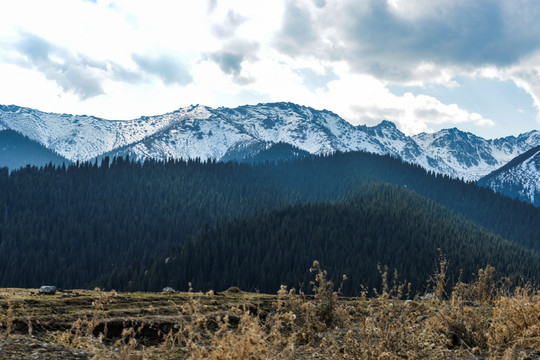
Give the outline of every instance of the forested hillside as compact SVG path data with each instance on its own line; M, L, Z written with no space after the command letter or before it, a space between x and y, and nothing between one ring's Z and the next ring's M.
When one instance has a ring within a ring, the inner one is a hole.
M341 275L346 274L348 278L342 291L349 295L360 295L363 284L368 291L381 285L381 275L377 270L378 265L389 267L391 278L394 268L399 273L399 281L412 283L412 292L423 291L438 264L439 248L449 261L448 280L456 281L462 272L461 280L468 282L478 268L490 264L515 281L522 277L529 280L540 278L540 254L522 248L488 232L437 204L401 187L386 185L368 186L359 194L346 201L295 206L263 214L247 220L241 220L204 232L181 247L155 262L147 269L131 269L122 274L115 274L102 284L107 287L124 285L128 290L143 288L157 291L166 285L185 290L190 282L195 290L224 290L233 285L248 291L273 292L283 284L298 288L302 283L305 291L310 291L309 281L314 277L308 271L314 258L319 260L339 284Z
M429 174L419 167L409 165L390 157L358 152L319 157L310 157L283 163L248 164L182 161L132 163L129 159L105 159L101 167L94 163L78 163L65 167L25 168L9 174L6 168L0 172L0 286L34 287L48 283L67 288L88 286L101 276L127 266L146 268L154 259L168 253L172 245L179 245L202 230L236 219L244 219L262 212L292 205L346 199L362 190L368 183L381 182L396 184L436 201L502 237L532 249L539 249L538 233L540 221L540 209L496 194L492 191L445 177Z
M0 167L6 167L11 170L17 169L28 165L35 166L44 166L50 162L59 165L63 163L69 164L70 161L51 150L48 149L39 143L30 139L23 135L12 130L0 130Z
M536 206L540 206L540 146L537 146L515 158L504 166L478 180L478 184L495 190L510 197L527 201Z

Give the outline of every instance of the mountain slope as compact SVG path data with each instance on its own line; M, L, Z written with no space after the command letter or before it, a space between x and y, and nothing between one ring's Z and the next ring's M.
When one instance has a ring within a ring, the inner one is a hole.
M441 204L490 231L529 249L540 251L538 236L540 209L495 193L491 190L443 176L428 175L420 166L407 164L396 158L360 152L348 152L322 156L311 156L292 161L249 164L214 162L202 163L196 160L159 162L150 159L141 164L120 159L104 159L105 163L99 168L95 162L72 164L67 167L24 168L10 172L0 168L0 286L33 287L47 283L62 287L82 287L111 270L128 265L136 259L145 265L152 257L166 253L172 245L179 245L202 230L236 219L247 218L261 212L297 204L324 202L347 198L375 182L385 182L404 187Z
M78 160L82 161L89 160L111 150L140 141L170 126L181 119L187 122L193 118L203 119L209 114L201 107L190 107L167 114L124 121L118 120L107 120L85 115L79 116L75 115L47 113L27 108L18 107L13 105L7 106L0 105L0 123L5 127L16 131L38 142L72 161Z
M527 201L537 206L540 206L540 146L537 146L514 159L499 169L481 178L478 183L514 198L518 198L522 200Z
M505 241L436 204L412 192L397 186L379 185L364 188L361 193L346 201L295 206L262 214L246 220L235 221L204 232L181 247L160 258L147 268L131 269L123 274L116 274L116 281L123 281L123 285L109 283L105 285L131 289L147 288L159 291L164 285L183 290L189 282L197 290L224 290L233 285L251 291L273 292L283 284L296 288L299 283L309 284L310 276L307 271L315 258L333 275L339 277L345 273L348 279L343 290L347 295L360 295L363 285L370 290L380 285L380 276L376 271L378 263L397 270L400 277L413 284L413 291L422 291L434 269L439 249L450 259L449 278L456 281L462 271L464 281L468 281L478 267L494 266L502 273L514 279L521 278L534 279L540 277L540 255Z
M69 160L64 158L40 144L12 130L0 130L0 167L6 167L12 170L29 165L39 167L44 166L50 163L57 165L65 164L69 164Z
M451 169L442 162L434 161L391 123L386 121L375 127L355 127L329 111L319 111L289 103L278 103L274 104L260 104L256 106L244 106L233 109L221 108L215 109L205 108L210 114L207 118L176 122L174 126L161 130L146 139L130 145L118 152L112 151L110 155L129 155L137 159L152 158L162 159L171 158L192 158L226 160L231 159L231 153L240 152L275 143L285 143L315 155L326 154L337 151L356 151L361 150L379 154L390 154L441 173L452 173ZM414 157L410 155L413 148Z
M434 156L440 158L453 169L458 176L468 180L475 180L502 166L515 157L528 150L532 147L540 145L540 131L535 131L520 135L518 138L512 136L493 140L487 140L470 133L463 132L455 128L442 130L433 134L422 133L412 137L418 145Z
M533 147L540 145L540 131L535 131L515 137L488 140L454 129L443 130L433 134L421 134L411 137L404 135L392 122L384 121L375 127L354 126L330 111L314 109L289 103L271 103L227 108L211 108L203 106L191 106L163 115L147 116L132 120L107 120L94 117L46 113L27 108L0 105L0 128L13 129L72 161L92 159L96 157L129 155L136 160L150 158L164 160L172 158L229 160L243 153L253 156L275 143L285 143L315 155L361 150L379 154L388 154L438 173L470 180L475 180L500 167L516 156Z

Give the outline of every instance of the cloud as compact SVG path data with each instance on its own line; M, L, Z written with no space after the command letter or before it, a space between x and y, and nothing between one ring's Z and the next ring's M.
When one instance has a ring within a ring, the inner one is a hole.
M395 120L403 117L406 113L405 109L392 107L385 107L378 104L373 104L371 105L368 104L364 105L352 105L351 108L355 113L356 111L358 117L361 118L363 123L370 124L378 124L382 120L386 119L390 119Z
M275 37L274 42L277 49L286 54L292 56L304 54L313 50L312 48L316 41L320 40L309 9L303 7L296 3L291 1L287 5L285 9L282 27Z
M326 0L313 0L313 2L317 8L324 8L326 5Z
M366 0L362 1L332 2L326 5L325 11L315 11L310 7L289 0L283 18L283 26L276 38L275 47L281 52L290 56L306 55L331 60L345 60L355 72L372 74L382 79L398 82L412 81L416 79L433 80L446 68L465 69L491 65L503 67L513 64L540 49L540 3L530 0L521 0L517 3L504 0L386 0ZM419 70L427 64L432 64L436 71L427 74Z
M216 63L224 73L232 76L234 81L239 84L245 84L253 82L250 77L242 76L242 64L246 61L252 61L257 59L257 53L260 47L259 43L255 42L250 42L238 40L228 42L221 50L212 53L208 55L208 58Z
M540 65L523 65L497 72L497 76L505 79L511 79L516 85L524 90L532 96L534 106L537 110L537 115L536 117L537 123L540 123ZM540 54L535 60L540 60Z
M235 33L238 27L247 20L247 18L231 10L229 10L227 14L224 22L220 24L214 24L212 28L212 33L221 39L231 38Z
M19 61L19 65L36 69L42 73L47 79L55 81L65 92L72 92L82 99L93 97L104 93L101 84L100 79L85 68L87 64L72 56L63 49L57 48L45 40L35 35L29 34L23 34L22 39L16 44L15 49L24 57Z
M324 96L318 98L319 106L330 109L355 125L363 124L374 125L385 119L395 122L401 131L409 135L418 133L423 131L427 132L461 124L472 124L486 128L494 125L493 121L484 117L477 113L467 111L456 104L445 104L431 96L421 95L414 95L408 92L398 96L389 91L384 82L372 76L349 74L338 72L339 80L335 80L328 83L328 90L324 92Z
M385 119L395 122L401 130L408 134L412 134L424 131L431 131L445 127L453 126L467 123L482 127L493 127L495 124L493 120L485 118L480 114L462 109L456 104L443 104L435 98L423 95L414 96L410 93L402 96L389 95L377 102L360 105L352 105L351 109L357 122L374 125Z
M7 58L7 61L25 68L37 70L49 80L54 81L65 93L73 93L82 100L104 94L102 83L106 78L132 83L140 82L140 76L114 62L98 61L82 54L73 54L66 49L55 45L36 35L28 33L19 33L20 39L12 46L17 56Z
M217 6L217 0L208 0L208 13L212 13L216 8Z
M173 56L163 54L158 56L133 54L132 58L142 70L152 75L156 75L166 84L171 84L186 85L192 82L192 78L186 66Z
M303 68L295 71L302 77L303 82L306 87L312 91L319 89L327 89L327 84L331 81L340 79L334 72L333 72L331 68L326 68L324 72L322 73L317 72L309 68Z
M507 41L512 32L504 28L504 14L498 2L479 0L454 2L436 1L441 9L416 17L406 13L398 7L393 7L386 2L378 1L370 1L368 7L355 3L347 7L348 16L343 29L345 38L352 50L349 55L355 60L360 60L360 67L380 76L386 73L397 73L398 78L406 76L409 68L423 62L433 62L439 64L483 65L487 64L506 65L515 61L530 50L530 44L524 45ZM418 11L424 6L419 6L414 10ZM405 69L400 65L405 64Z
M159 0L155 3L124 0L101 0L95 2L59 0L59 7L52 7L42 1L22 0L0 7L0 60L3 97L14 103L30 104L22 91L10 96L11 82L33 89L34 104L45 104L49 110L98 113L102 116L139 116L138 112L157 113L193 103L202 103L212 106L233 106L262 101L291 101L318 108L327 108L355 123L377 123L384 118L398 122L402 130L412 133L457 124L490 124L488 114L501 125L502 119L459 100L440 98L449 103L433 103L419 96L433 85L452 86L463 76L474 78L487 77L513 81L530 94L540 110L540 3L534 0L283 0L264 2L221 0L194 2ZM397 96L389 91L396 86L417 88L416 96ZM530 122L530 109L520 104L528 113L520 117ZM64 92L61 100L57 95L58 89ZM478 118L471 110L483 113ZM494 107L510 106L498 103Z

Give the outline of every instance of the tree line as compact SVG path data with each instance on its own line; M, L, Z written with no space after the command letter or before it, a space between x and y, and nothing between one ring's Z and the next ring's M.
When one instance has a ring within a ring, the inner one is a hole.
M137 162L122 157L104 158L101 163L97 161L58 166L52 164L39 168L30 166L10 173L4 168L0 172L0 286L34 287L49 283L66 288L88 287L105 274L117 273L126 268L147 268L174 247L178 247L201 232L228 223L289 206L346 200L371 184L383 182L397 185L437 202L499 236L533 250L540 250L539 236L540 210L531 205L513 200L476 185L427 172L418 166L406 164L395 158L359 152L306 157L295 161L253 164L192 160L145 161Z
M425 291L429 279L434 274L441 251L449 261L448 282L470 281L477 269L492 265L515 283L524 280L534 281L540 278L540 255L491 233L436 203L401 187L380 184L366 186L361 192L347 200L289 206L283 209L267 212L248 219L236 220L203 232L155 261L149 267L134 267L110 275L97 282L102 286L125 290L146 289L157 291L167 285L187 291L189 283L195 290L206 291L211 290L222 291L233 285L247 291L276 292L282 284L309 292L313 275L308 271L314 259L318 260L334 279L334 283L339 284L343 273L348 277L343 287L344 294L358 296L367 289L373 295L373 289L381 290L382 279L378 269L387 269L390 283L395 269L399 276L396 281L411 285L411 295Z

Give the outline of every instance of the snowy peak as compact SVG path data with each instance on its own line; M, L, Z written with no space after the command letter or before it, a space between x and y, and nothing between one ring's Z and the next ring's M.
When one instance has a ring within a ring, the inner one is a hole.
M375 127L382 129L388 129L391 131L399 131L396 125L392 122L388 120L383 120Z
M454 169L458 176L470 180L476 180L494 170L504 165L513 158L532 147L540 144L540 138L535 137L540 133L537 131L526 134L520 135L520 138L510 137L492 140L487 140L470 133L465 132L452 128L429 134L423 133L413 136L417 144L428 151L435 156L437 156Z
M427 134L423 133L413 137L418 144L424 148L429 148L431 152L441 158L459 173L473 169L474 173L470 176L474 176L479 172L484 172L486 167L499 165L489 150L489 143L485 140L469 133L463 132L455 128L448 129L432 134Z
M145 116L131 120L108 120L90 116L47 113L14 105L6 106L0 105L0 130L9 129L17 132L70 160L87 160L106 155L129 155L137 159L152 158L160 159L177 158L191 158L224 160L246 155L251 157L277 143L287 144L311 154L326 154L338 151L366 151L378 154L389 154L410 163L417 164L429 170L469 180L476 180L505 164L518 155L540 144L540 132L535 131L518 136L492 140L487 140L455 128L447 129L431 134L419 134L412 137L404 135L392 122L385 120L375 126L354 126L328 110L321 111L291 103L280 102L227 108L212 108L201 105L192 105L163 115Z
M133 120L107 120L91 116L47 113L32 109L11 105L0 107L0 124L7 128L18 132L71 160L89 160L106 152L138 142L168 128L174 124L184 120L188 124L196 119L206 119L212 115L205 106L192 106L178 110L172 113L156 116L146 116Z
M540 146L537 146L512 160L508 164L480 179L479 184L493 189L506 195L530 202L536 206L540 206Z

